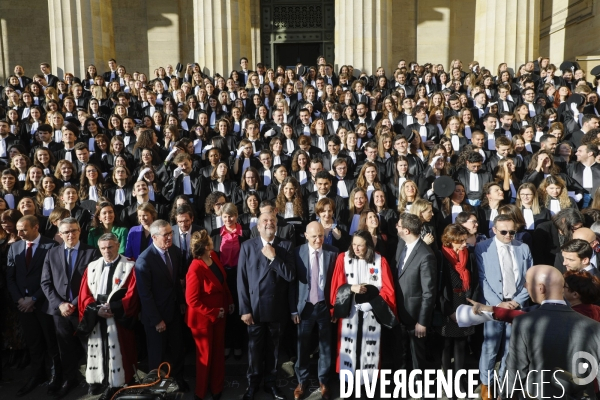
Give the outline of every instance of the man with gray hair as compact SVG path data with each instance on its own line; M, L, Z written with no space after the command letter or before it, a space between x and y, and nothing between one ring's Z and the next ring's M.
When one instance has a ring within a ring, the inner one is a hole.
M137 363L137 351L133 327L140 308L140 304L136 286L136 277L134 271L134 262L119 254L120 242L114 233L105 233L98 240L98 246L102 257L90 263L82 278L82 283L78 299L79 316L81 321L78 329L79 333L88 334L87 353L86 380L90 386L90 391L97 393L104 389L99 400L110 400L118 388L132 381L134 372L133 368Z
M163 362L168 360L171 364L171 376L176 379L180 390L185 391L190 390L187 384L183 379L183 361L182 332L183 322L182 315L185 310L185 300L182 288L181 281L184 277L181 271L181 251L173 246L173 230L169 222L162 220L156 220L150 226L150 232L153 242L136 260L135 272L141 304L141 320L146 333L148 353L148 366L150 370L156 369Z
M77 308L82 278L89 264L100 257L100 251L80 241L81 229L77 219L70 217L59 222L58 227L59 234L63 241L63 245L51 248L46 255L42 272L41 286L48 302L46 313L53 316L62 367L62 385L56 397L62 398L79 383L78 370L79 362L85 353L87 342L84 337L75 335L79 321L79 314ZM90 386L90 394L99 394L94 392Z

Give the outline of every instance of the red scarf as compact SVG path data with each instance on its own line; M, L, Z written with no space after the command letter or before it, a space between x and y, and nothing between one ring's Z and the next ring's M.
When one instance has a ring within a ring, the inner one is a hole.
M442 253L459 275L462 281L463 287L465 291L469 290L470 286L470 272L467 268L467 264L469 257L469 252L467 248L462 249L457 255L451 247L442 246Z

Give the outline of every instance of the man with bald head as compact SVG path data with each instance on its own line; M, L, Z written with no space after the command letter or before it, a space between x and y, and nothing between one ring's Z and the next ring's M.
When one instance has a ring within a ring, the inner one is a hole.
M575 230L572 235L572 239L578 239L583 240L590 244L592 250L592 254L589 260L589 266L594 269L589 272L596 276L600 275L600 271L598 269L600 261L599 250L600 244L594 231L586 227L582 227ZM566 272L565 261L562 248L556 255L554 266L562 273Z
M331 311L332 307L329 295L332 275L338 254L338 249L324 243L324 227L319 223L315 221L307 225L305 235L307 242L295 249L296 281L291 286L291 316L294 323L298 325L298 345L297 352L298 356L295 369L299 384L294 393L294 399L302 399L308 387L308 370L310 359L312 330L318 325L319 343L319 351L318 374L321 394L324 399L329 399L328 379L330 375L332 350L331 345Z
M590 362L575 356L577 352L586 352L596 359L600 360L600 323L595 321L576 312L568 306L563 298L565 282L562 275L556 268L546 265L538 265L530 268L526 275L526 287L533 301L540 304L540 307L514 319L507 363L508 383L508 393L504 393L504 397L522 397L523 392L514 392L513 389L521 386L529 392L529 398L565 398L566 394L559 385L555 386L551 383L554 379L551 370L560 369L574 374L583 371L577 362ZM588 370L582 377L590 375ZM581 371L573 371L574 368Z

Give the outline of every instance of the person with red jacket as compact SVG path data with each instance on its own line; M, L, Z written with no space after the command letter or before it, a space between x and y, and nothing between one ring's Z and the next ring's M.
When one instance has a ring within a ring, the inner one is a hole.
M187 305L186 322L190 328L196 345L196 377L195 400L204 398L209 388L213 399L220 399L224 385L225 365L225 334L226 316L234 311L233 299L227 284L225 271L213 249L213 242L205 229L192 234L190 248L193 259L186 276L186 289L185 296Z

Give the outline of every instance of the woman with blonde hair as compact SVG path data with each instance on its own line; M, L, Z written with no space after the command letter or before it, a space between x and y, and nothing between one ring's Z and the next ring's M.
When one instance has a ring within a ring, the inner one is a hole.
M398 213L401 214L405 212L409 212L413 204L416 200L420 199L419 191L417 185L414 181L410 180L406 180L402 185L399 190L398 203Z
M437 243L437 232L433 222L434 213L432 203L424 199L418 199L414 201L409 213L418 216L422 224L420 237L431 249L437 255L438 250Z
M536 186L533 183L525 182L519 188L517 192L516 206L520 208L525 221L525 229L531 232L541 223L552 219L552 216L550 212L544 205L540 204Z
M459 117L455 116L451 116L446 123L446 128L443 135L451 141L453 151L456 153L460 152L464 146L468 145L468 141L461 130L461 121Z
M568 196L567 188L564 180L556 175L550 175L545 178L539 186L538 193L542 204L547 208L553 216L562 210L568 208L578 209L576 202Z

